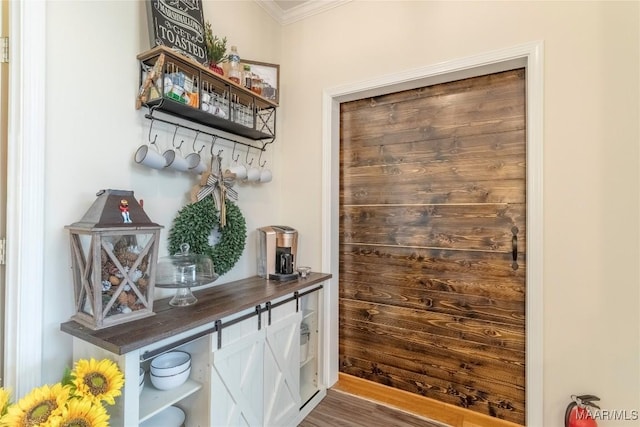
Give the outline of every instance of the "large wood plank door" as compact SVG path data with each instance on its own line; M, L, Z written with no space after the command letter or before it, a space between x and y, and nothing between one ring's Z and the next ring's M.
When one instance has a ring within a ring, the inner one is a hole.
M525 69L518 69L341 104L340 179L339 343L340 371L524 425L525 415L526 142Z

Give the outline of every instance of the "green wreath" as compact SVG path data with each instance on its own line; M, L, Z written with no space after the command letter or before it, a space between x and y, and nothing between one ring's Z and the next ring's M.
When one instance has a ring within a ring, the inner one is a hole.
M213 197L209 196L195 203L190 204L182 208L174 220L173 225L169 233L169 248L170 254L180 253L180 245L187 242L190 246L190 252L209 256L213 261L215 272L221 276L230 270L239 259L244 249L246 240L246 222L239 208L232 202L226 199L226 226L220 229L220 239L213 247L209 243L209 237L213 230L217 228L219 223L219 212L215 206Z

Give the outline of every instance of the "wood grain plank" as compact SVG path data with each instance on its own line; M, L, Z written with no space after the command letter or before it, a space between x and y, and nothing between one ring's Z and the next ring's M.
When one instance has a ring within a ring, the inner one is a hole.
M339 381L332 389L360 396L373 401L382 403L430 418L445 423L450 427L516 427L520 425L483 414L433 399L387 386L351 375L339 373Z
M372 106L396 103L398 100L421 99L446 96L452 93L462 93L468 96L475 96L480 99L499 97L508 88L515 85L521 88L525 77L525 69L515 69L507 72L490 74L438 84L423 87L410 90L401 91L353 101L348 103L345 103L340 107L347 112L356 111L360 111L368 106ZM521 97L521 89L518 90Z
M520 204L514 205L427 205L421 206L405 205L345 206L340 210L340 223L339 234L341 243L373 244L388 245L463 249L510 252L512 248L512 228L522 223L524 206ZM526 248L526 230L517 229L522 249Z
M414 309L426 309L436 313L440 313L488 321L508 323L522 327L525 323L524 307L523 301L503 300L497 300L493 298L444 292L426 291L419 289L390 284L382 286L373 286L367 281L362 282L354 281L344 281L345 285L339 292L340 298L350 299L378 304L385 304Z
M341 325L347 338L342 344L342 349L349 349L340 360L347 360L353 357L369 360L371 355L380 352L380 360L388 357L386 364L417 373L463 384L474 384L478 387L487 387L491 385L503 395L513 398L520 397L525 385L523 365L520 359L522 354L516 351L502 351L500 356L486 352L486 346L476 346L476 352L466 351L474 344L461 340L449 339L448 346L435 345L427 339L425 334L413 333L405 337L399 328L384 328L365 322L352 321L341 317ZM372 340L370 333L380 333Z
M340 316L349 317L355 321L366 322L386 327L393 327L426 334L440 335L485 345L487 352L496 347L524 353L525 349L524 331L521 327L505 323L491 322L465 317L433 312L429 310L419 310L352 300L342 299L340 303Z
M421 383L420 378L404 377L405 372L380 363L376 365L374 371L378 373L372 373L366 361L361 361L363 366L351 366L343 368L341 372L352 375L392 387L427 397L439 400L445 403L471 409L483 414L517 423L526 416L523 411L514 406L510 400L499 398L498 400L488 395L482 390L478 390L472 386L460 386L442 381L433 377L423 377L428 380Z
M525 106L523 95L525 82L516 78L506 80L499 85L492 86L493 78L477 78L472 81L475 87L471 88L467 85L463 87L440 85L436 89L444 89L447 93L441 93L436 96L423 96L418 90L401 92L381 98L360 101L359 108L348 108L343 104L341 108L341 139L362 145L384 145L422 140L427 140L502 132L523 129Z
M436 277L440 279L474 280L478 281L483 277L493 280L498 278L506 280L511 279L524 283L526 269L524 265L516 270L512 269L511 254L499 252L461 251L448 249L426 248L407 248L388 246L371 246L352 244L343 244L339 247L340 257L344 257L344 270L348 271L351 267L360 263L369 264L371 269L379 274L394 274L393 268L397 267L412 268L422 273L425 278Z
M413 271L401 272L394 271L381 274L374 274L366 275L366 266L362 266L363 270L359 270L353 265L340 271L340 276L344 283L351 283L355 286L365 284L371 287L375 286L376 292L388 283L392 285L400 283L406 288L429 291L439 294L460 294L472 297L476 296L490 299L494 301L506 301L525 302L525 290L522 281L509 281L498 278L493 280L486 279L471 278L467 279L439 277L430 277Z
M391 385L398 384L398 388L466 408L479 403L487 409L493 407L508 410L511 421L513 415L517 416L525 410L522 404L524 397L524 386L493 379L491 376L483 377L481 372L470 374L466 372L456 372L447 367L443 367L441 360L429 358L425 361L420 363L409 362L402 364L393 363L399 360L398 355L383 353L379 355L375 364L371 363L371 353L381 350L377 347L365 346L354 346L340 350L354 352L348 357L340 358L342 372L373 380L382 384Z
M359 339L363 338L368 334L371 341L385 342L389 337L406 341L402 348L412 349L414 345L419 346L428 354L434 354L447 353L452 360L460 360L459 364L460 370L473 370L476 365L497 366L506 373L518 377L524 372L524 363L521 359L523 352L500 347L493 347L489 353L485 344L434 334L425 333L421 331L404 331L399 328L348 319L343 316L340 320L340 325L346 329L340 332L346 337L351 334ZM349 345L348 339L340 345ZM346 353L340 357L349 357ZM417 360L421 360L421 357L413 357ZM421 356L423 353L414 353ZM387 349L388 352L394 349Z
M489 155L493 158L500 158L517 156L524 160L525 155L522 149L522 143L527 137L524 129L514 131L475 135L468 137L452 137L426 141L422 139L414 141L388 145L373 145L361 146L351 143L343 142L340 153L340 167L345 168L401 164L409 162L414 163L449 162L461 159L465 160L483 158Z

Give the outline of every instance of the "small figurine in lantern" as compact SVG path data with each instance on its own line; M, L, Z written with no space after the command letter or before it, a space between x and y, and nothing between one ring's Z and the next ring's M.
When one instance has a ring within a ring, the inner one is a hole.
M128 201L125 199L121 199L119 207L124 223L130 223L132 222L130 218L129 208Z

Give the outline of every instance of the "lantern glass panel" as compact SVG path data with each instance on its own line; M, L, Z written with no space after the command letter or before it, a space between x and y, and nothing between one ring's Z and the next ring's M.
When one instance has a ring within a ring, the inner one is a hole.
M102 310L105 318L123 313L128 313L149 307L149 288L151 263L149 262L153 243L153 234L136 234L134 235L121 235L105 236L101 239L100 256L101 263L100 268L100 273L102 289Z

